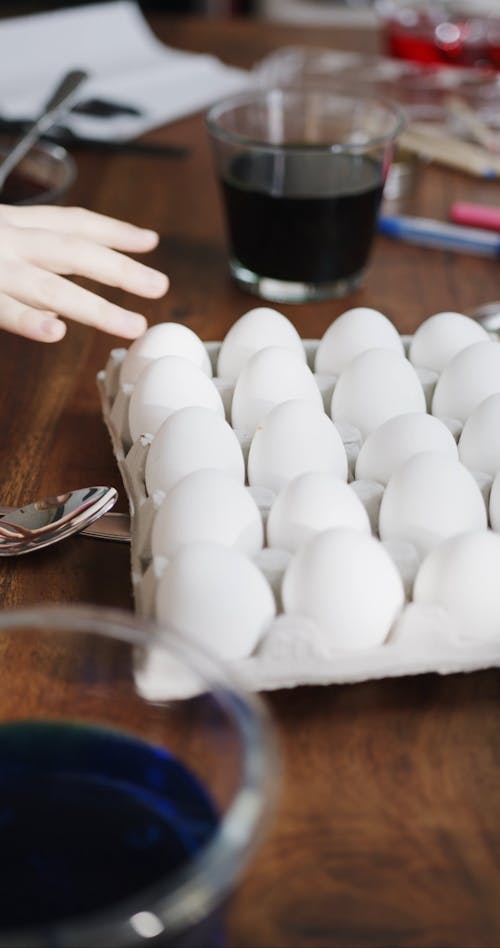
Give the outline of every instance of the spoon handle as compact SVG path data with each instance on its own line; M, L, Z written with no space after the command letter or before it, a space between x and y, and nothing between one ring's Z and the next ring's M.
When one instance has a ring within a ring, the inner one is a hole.
M482 305L467 313L469 315L483 326L484 329L490 332L500 332L500 300L492 303Z
M92 524L82 530L82 534L95 538L119 542L130 542L130 519L128 513L112 512L104 515Z
M83 70L73 70L65 75L52 94L38 118L31 123L0 164L0 189L2 188L8 175L44 132L52 126L63 110L67 108L69 101L80 85L89 75Z
M82 530L81 533L90 537L118 542L130 542L130 519L128 514L117 512L108 512L101 517L92 524ZM11 506L4 506L0 505L0 517L12 512L15 508Z

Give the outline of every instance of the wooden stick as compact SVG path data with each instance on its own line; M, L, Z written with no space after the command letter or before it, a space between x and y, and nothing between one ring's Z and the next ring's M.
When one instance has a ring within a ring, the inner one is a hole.
M449 96L446 101L448 111L459 119L475 141L484 146L487 150L498 154L500 151L500 139L495 133L473 110L466 101L458 96Z
M400 147L420 156L479 177L495 179L500 176L500 157L494 155L479 146L466 142L443 133L434 126L416 122L410 124L406 130L399 136L398 143Z

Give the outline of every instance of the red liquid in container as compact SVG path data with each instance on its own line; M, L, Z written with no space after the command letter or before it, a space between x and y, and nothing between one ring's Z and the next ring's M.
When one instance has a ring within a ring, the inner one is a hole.
M456 65L461 67L500 68L500 19L493 21L481 18L440 20L422 11L408 24L394 16L385 20L387 52L394 57L431 65Z

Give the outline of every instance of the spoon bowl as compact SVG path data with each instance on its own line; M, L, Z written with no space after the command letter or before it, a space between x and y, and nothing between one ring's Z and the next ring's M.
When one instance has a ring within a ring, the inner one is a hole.
M83 530L112 508L116 502L118 495L116 489L102 486L83 488L40 500L14 510L0 518L0 556L20 555L49 546Z
M475 308L467 314L474 319L488 331L497 332L500 330L500 301L488 303Z

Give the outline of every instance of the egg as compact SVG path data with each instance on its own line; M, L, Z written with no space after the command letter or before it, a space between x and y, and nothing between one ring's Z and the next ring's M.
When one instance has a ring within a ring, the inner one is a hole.
M458 451L454 437L444 423L431 415L421 412L414 412L395 416L389 419L369 435L361 447L356 461L355 474L357 479L366 480L373 480L385 485L398 467L411 456L425 450L441 451L457 461Z
M249 556L255 555L263 546L263 525L257 504L247 489L231 476L220 470L202 469L186 475L165 496L154 518L151 537L151 545L153 556L171 557L185 544L207 540L235 547Z
M341 424L348 423L359 429L364 438L390 418L394 416L410 412L426 412L426 402L422 386L413 366L397 352L374 347L355 357L344 370L338 379L334 389L331 401L331 416L334 421Z
M370 348L387 348L404 357L404 347L400 336L395 327L389 319L377 310L366 307L358 307L348 310L338 317L328 328L319 342L315 358L315 372L339 375L356 356Z
M275 309L268 307L257 307L244 314L234 323L225 336L220 349L217 362L217 375L234 382L251 355L263 348L271 346L283 347L295 353L304 362L306 357L303 343L297 331L289 319Z
M469 469L486 473L494 477L500 469L500 393L494 393L480 403L466 420L459 439L458 448L460 459Z
M184 476L196 470L206 468L220 469L231 475L242 484L245 479L245 465L241 446L232 428L220 414L207 408L199 406L188 406L172 413L162 424L153 438L146 457L145 470L145 481L148 494L152 495L157 490L167 492Z
M170 355L152 362L144 368L133 389L129 404L129 424L132 441L136 441L139 436L147 434L154 436L162 424L170 414L178 409L191 405L200 405L217 412L224 418L224 406L220 395L211 378L196 365L183 357Z
M224 660L238 660L250 655L268 629L276 613L275 601L269 585L263 575L251 560L236 549L209 542L185 545L167 565L158 583L156 593L156 615L160 623L164 623Z
M346 527L370 533L370 522L363 503L347 483L333 474L316 471L301 474L290 481L282 488L272 504L267 521L267 542L269 547L277 547L293 553L314 535L334 527Z
M340 435L331 419L313 403L299 399L292 399L277 405L271 409L258 426L251 441L248 458L248 479L251 486L268 488L276 492L290 480L303 472L314 470L331 472L346 480L348 471L347 455Z
M439 374L455 355L461 350L474 343L489 340L487 332L480 324L469 317L456 312L440 312L429 317L416 329L411 341L409 351L409 358L413 365L434 370Z
M500 533L500 472L495 475L491 488L489 500L489 512L490 522L493 530Z
M379 533L382 540L402 539L413 543L421 557L446 538L465 531L487 529L487 516L482 494L474 477L459 461L441 452L425 451L411 457L398 468L389 480L383 495L379 513Z
M305 399L323 412L323 401L312 372L306 364L296 353L284 348L272 346L260 350L250 357L241 372L236 383L233 396L231 412L232 424L234 428L252 435L270 410L276 405L291 399Z
M500 604L499 587L500 565L500 536L489 530L478 532L471 532L447 539L429 554L421 564L415 580L413 598L415 602L438 605L444 608L453 618L464 637L485 642L500 642Z
M447 416L465 422L481 402L491 395L500 392L500 345L492 340L475 343L457 353L445 367L437 382L432 401L432 414L440 416Z
M285 573L282 588L282 599L286 613L302 615L315 621L334 648L356 650L378 646L385 641L395 620L403 607L405 599L402 581L394 563L377 538L358 530L336 528L315 535L295 553Z
M135 384L143 369L151 362L167 355L176 355L187 359L192 362L208 375L212 375L211 362L204 344L194 331L184 325L173 322L167 322L152 326L140 337L134 341L128 349L120 369L120 383Z

